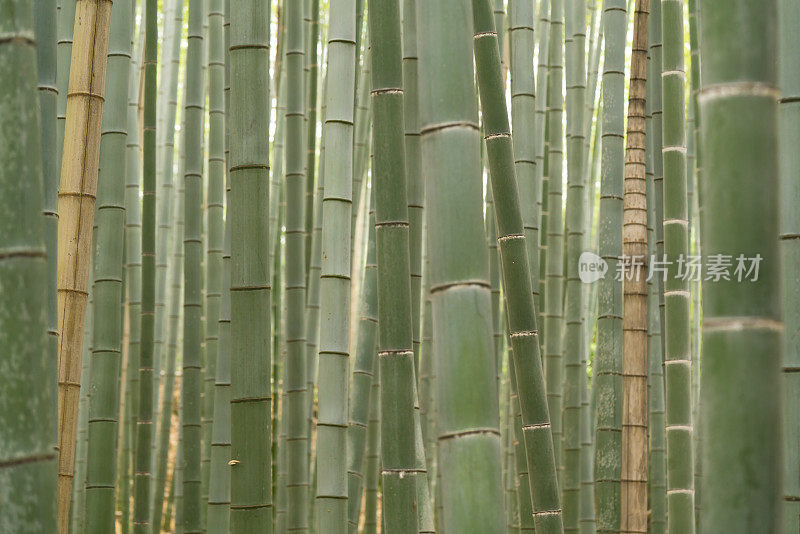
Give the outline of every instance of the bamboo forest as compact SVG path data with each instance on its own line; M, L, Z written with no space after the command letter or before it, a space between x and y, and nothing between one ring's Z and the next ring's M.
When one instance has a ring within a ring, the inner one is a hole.
M628 534L798 534L800 530L800 2L796 0L0 0L0 330L0 534Z

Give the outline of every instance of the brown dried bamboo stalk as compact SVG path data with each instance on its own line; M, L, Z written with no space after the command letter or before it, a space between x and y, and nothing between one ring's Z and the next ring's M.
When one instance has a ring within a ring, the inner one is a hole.
M74 37L67 100L67 109L58 204L59 219L58 226L57 270L59 351L58 372L58 430L59 434L58 505L59 532L67 533L74 460L74 449L80 382L81 360L89 275L89 264L97 183L102 111L104 100L107 55L112 2L108 0L78 0L75 14Z
M645 162L646 137L645 132L649 0L636 0L630 76L624 179L623 260L624 267L623 290L623 383L621 533L647 533L647 281L647 216Z

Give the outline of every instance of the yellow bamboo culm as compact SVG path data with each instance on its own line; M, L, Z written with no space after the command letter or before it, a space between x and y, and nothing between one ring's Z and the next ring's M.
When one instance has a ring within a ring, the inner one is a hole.
M59 532L63 534L68 531L74 460L83 337L87 300L92 232L97 183L102 112L104 99L107 56L112 0L78 0L76 6L72 54L67 100L67 109L58 203L59 220L58 225L57 272L59 349L58 360L58 430L59 434L58 491L58 516Z
M634 16L634 30L632 47L624 176L624 201L623 250L626 276L623 281L623 377L621 519L620 534L647 534L647 461L648 457L647 420L647 209L645 162L646 132L645 127L649 0L636 0Z

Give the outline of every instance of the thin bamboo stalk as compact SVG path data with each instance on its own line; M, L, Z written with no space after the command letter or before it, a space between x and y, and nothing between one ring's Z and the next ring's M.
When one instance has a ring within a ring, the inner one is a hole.
M664 252L669 263L664 288L665 310L664 334L665 346L664 359L666 424L667 516L667 529L672 534L693 534L695 525L694 510L694 480L692 398L691 376L690 303L689 282L687 278L679 276L679 259L688 256L690 239L687 200L686 163L684 41L683 2L678 0L662 0L663 63L661 72L663 113L663 204Z
M647 350L648 372L648 438L649 446L648 469L648 502L650 510L648 525L648 531L654 534L664 534L666 530L666 511L665 428L664 384L663 375L663 357L661 351L661 329L658 305L658 286L656 277L648 279L647 314ZM647 223L647 255L652 258L656 251L655 235L655 205L653 163L652 89L656 74L653 70L653 63L648 53L648 69L646 115L646 137L647 151L645 161L646 165ZM653 22L652 17L650 23L652 29Z
M41 147L43 182L43 200L42 207L45 220L44 233L45 246L47 253L47 317L48 349L50 353L50 382L57 383L58 349L57 294L57 248L58 222L57 199L59 176L60 151L58 144L57 109L59 102L59 91L57 83L57 26L58 12L56 0L35 0L33 11L34 30L36 41L39 105L40 109ZM53 447L57 448L58 433L57 420L53 418ZM53 396L53 409L57 411L57 397Z
M567 161L568 185L565 220L566 239L565 330L566 337L564 351L563 453L564 470L562 492L565 531L577 532L579 524L581 469L581 407L583 394L587 387L587 378L582 363L584 356L584 335L582 322L584 287L579 277L579 258L583 251L585 228L585 176L584 172L585 122L584 118L586 85L585 50L586 28L586 0L567 0L568 11L565 46L567 121Z
M118 437L119 377L121 362L121 309L124 244L125 199L126 167L116 164L125 158L127 131L127 110L133 24L131 2L123 0L112 13L108 59L107 80L109 95L105 102L100 149L100 184L97 207L97 241L94 258L95 282L93 288L95 309L89 381L92 394L89 401L88 424L88 438L85 510L76 511L85 517L85 532L108 532L114 529L115 515L115 501L114 497L117 463L109 460L115 457Z
M624 65L627 16L625 0L605 0L603 6L605 50L602 85L602 104L603 108L601 186L598 220L599 254L608 266L606 276L598 281L597 344L592 376L596 382L597 407L595 438L595 504L598 533L619 533L621 519L622 413L622 298L622 283L614 278L622 251L623 196L623 141Z
M324 140L327 156L324 163L325 187L322 205L322 224L321 239L319 365L317 438L315 527L317 531L344 534L347 530L347 476L346 472L350 327L351 253L352 157L355 69L355 4L353 0L338 0L330 5L327 67L328 83L332 84L325 96Z
M502 76L496 35L488 1L473 0L474 51L478 85L481 100L491 183L495 204L502 273L505 284L505 303L508 315L508 328L513 353L527 461L530 469L530 483L535 527L539 533L563 531L562 518L553 448L555 438L552 433L542 369L535 313L523 223L513 163L513 151L505 101L502 89ZM559 20L558 3L553 10ZM558 28L553 34L560 40Z
M779 109L780 159L780 237L782 274L781 289L784 321L786 332L797 332L800 327L800 317L796 305L800 298L800 286L796 274L797 261L800 256L800 218L796 209L797 201L800 196L800 182L796 179L800 170L800 160L792 142L800 133L800 124L796 122L800 108L800 72L790 51L797 49L799 35L794 30L800 22L800 5L783 0L778 4L780 45L779 66L779 81L782 92ZM783 383L784 488L783 501L784 532L789 533L800 529L800 453L795 445L800 437L800 420L794 407L800 397L800 375L796 371L800 366L800 344L794 335L786 335L784 340Z
M231 353L231 270L231 220L229 214L224 223L224 246L222 258L222 292L219 316L219 341L216 367L213 430L210 454L210 480L207 519L207 528L209 532L228 532L230 527L231 486L228 468L231 457ZM227 118L230 108L230 90L229 34L230 0L223 0L223 13L224 109ZM224 122L224 159L229 157L229 121ZM230 202L231 196L230 174L226 165L225 170L225 198Z
M58 375L59 478L58 493L59 531L65 532L68 525L74 454L77 408L80 383L80 365L89 277L89 266L98 168L101 119L105 86L105 73L110 25L111 0L77 0L69 88L67 94L67 108L58 202L59 221L58 232L58 272L57 277L58 299L59 364Z
M369 29L371 52L371 102L373 117L372 135L378 281L379 350L378 356L381 379L381 433L384 442L381 449L384 533L416 533L419 529L416 486L420 478L416 469L416 437L414 431L415 384L412 315L410 285L410 231L404 131L403 127L404 109L400 7L397 2L378 0L369 4Z
M205 5L201 2L190 2L188 16L188 45L186 57L184 108L186 135L185 140L184 197L184 312L182 361L183 365L181 395L181 441L183 463L182 480L182 521L185 532L199 531L201 527L201 422L202 358L201 349L202 327L201 321L202 309L201 287L203 278L201 265L203 252L202 236L203 156L202 152L204 125L203 111L204 91L202 67L204 42L203 29Z

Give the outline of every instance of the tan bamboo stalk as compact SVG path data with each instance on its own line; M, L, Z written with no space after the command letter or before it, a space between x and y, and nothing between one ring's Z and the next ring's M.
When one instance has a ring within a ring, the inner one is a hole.
M647 216L645 162L645 130L649 0L635 0L634 27L631 60L624 179L623 254L624 269L623 286L623 373L622 456L622 499L621 532L642 533L647 532L647 285L646 277L647 253Z
M59 532L67 532L74 459L74 449L80 381L81 358L88 288L92 232L97 183L102 110L104 99L107 56L112 0L78 0L76 10L70 76L67 97L67 112L58 203L59 221L58 226L57 275L59 350L58 375L58 431L59 435L58 504Z

